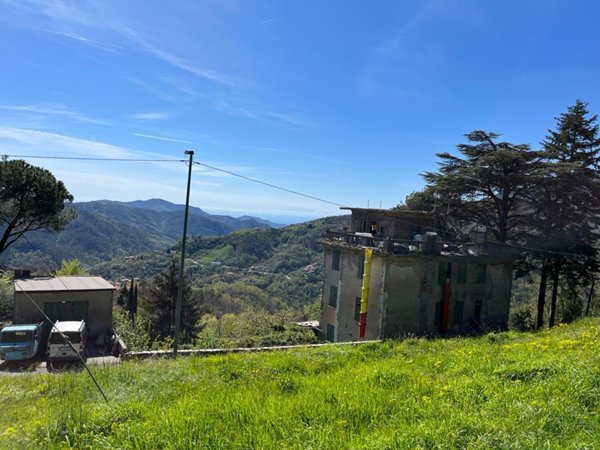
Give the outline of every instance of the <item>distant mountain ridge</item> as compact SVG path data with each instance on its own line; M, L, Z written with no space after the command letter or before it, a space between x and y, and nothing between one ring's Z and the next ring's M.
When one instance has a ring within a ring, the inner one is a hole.
M163 251L180 241L183 225L183 206L160 199L152 199L129 202L121 202L108 200L74 203L71 207L78 213L78 218L68 225L62 233L56 234L45 232L30 233L7 251L2 254L0 262L6 266L40 268L40 259L59 265L62 259L77 259L87 264L93 264L113 258L142 252ZM220 236L240 229L271 228L269 222L262 219L249 216L239 218L223 215L212 215L196 207L190 207L188 222L188 236Z
M116 202L130 207L142 209L148 209L159 212L178 212L184 210L185 205L175 204L162 199L150 199L148 200L139 200L127 202ZM232 219L247 222L256 222L259 224L267 225L268 227L279 228L285 226L262 218L248 215L244 215L236 218L231 216L211 214L197 207L189 206L189 215L196 215L205 217L209 217L228 222Z

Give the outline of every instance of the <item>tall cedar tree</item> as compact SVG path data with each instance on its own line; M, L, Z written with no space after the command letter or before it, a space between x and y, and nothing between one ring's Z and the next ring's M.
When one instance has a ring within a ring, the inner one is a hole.
M73 201L73 197L68 191L62 181L57 180L49 170L33 166L22 160L1 160L0 165L0 254L26 233L43 229L61 231L67 223L74 219L75 215L73 211L65 208L65 204Z
M506 242L517 237L522 231L522 226L526 215L522 209L521 200L523 199L529 178L535 171L540 155L525 144L516 145L508 142L497 142L498 134L484 131L473 131L465 136L469 143L456 146L463 157L454 156L446 152L436 154L441 159L439 172L427 172L422 174L428 185L426 189L433 189L446 203L447 215L465 224L477 223L486 226L499 242Z
M176 304L179 280L178 269L174 258L169 268L165 271L156 276L150 289L149 295L146 301L146 307L151 325L152 338L160 338L173 337L175 328ZM195 338L195 326L199 317L199 310L197 300L193 297L190 284L186 277L184 281L182 300L180 330L182 343L189 343Z
M540 252L531 252L531 257L539 263L541 274L538 298L536 328L543 326L548 277L552 278L552 289L549 327L555 324L559 278L562 273L581 285L590 284L597 265L595 243L598 237L595 232L597 218L600 213L600 184L598 177L600 142L598 134L597 116L588 117L587 104L579 99L567 111L558 117L555 130L548 130L548 134L542 143L544 159L543 164L529 191L528 208L532 213L529 217L530 235L528 239L529 247L540 248Z

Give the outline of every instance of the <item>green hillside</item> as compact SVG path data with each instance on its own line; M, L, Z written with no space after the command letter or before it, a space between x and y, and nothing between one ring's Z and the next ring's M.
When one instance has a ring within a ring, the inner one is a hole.
M35 232L18 241L2 255L0 262L7 267L28 268L38 271L47 271L50 264L59 266L62 259L77 259L88 266L107 262L115 258L121 258L148 252L159 252L174 245L180 240L183 224L183 205L178 205L162 200L155 199L146 201L122 202L104 200L78 203L71 205L77 213L77 218L58 234L47 232ZM271 226L261 219L246 216L242 218L209 214L198 208L190 208L188 227L188 236L208 236L223 235L239 229L269 228Z
M320 298L322 277L322 246L317 242L324 238L326 229L340 229L349 224L349 216L335 216L280 228L239 230L223 236L207 237L190 237L187 248L186 272L191 279L194 286L200 288L224 282L241 284L256 287L262 290L274 301L293 307L299 308ZM117 279L122 276L149 279L168 266L170 259L174 256L168 251L141 254L135 257L122 257L94 265L89 271L110 279ZM177 252L180 247L174 246L170 251Z
M475 338L427 340L417 339L358 346L330 346L271 353L124 362L118 367L92 368L111 401L110 406L105 405L89 378L83 373L5 377L0 384L0 448L193 449L199 448L306 449L591 449L600 448L600 319L590 319L533 334L497 333Z

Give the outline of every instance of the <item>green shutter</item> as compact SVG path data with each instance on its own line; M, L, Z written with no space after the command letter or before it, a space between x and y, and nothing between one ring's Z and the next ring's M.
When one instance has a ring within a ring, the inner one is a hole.
M434 323L435 326L439 326L441 322L442 308L442 304L441 302L437 302L435 306Z
M440 262L438 268L438 283L441 285L445 284L447 276L448 264L449 263L444 262Z
M355 321L359 321L361 305L361 297L357 296L355 299L355 308L354 319Z
M365 259L364 254L360 254L358 258L358 263L357 274L358 278L362 279L363 278L364 268Z
M52 321L70 321L87 320L88 301L69 302L65 301L66 302L44 302L44 311Z
M333 250L332 259L332 270L334 270L339 271L340 267L340 261L341 255L340 250Z
M327 335L326 337L327 341L332 342L334 342L335 336L335 328L333 325L329 324L327 324Z
M459 284L465 284L467 281L467 264L463 263L459 263L458 265L457 282Z
M456 324L460 324L463 322L464 308L464 301L457 301L454 306L454 323Z
M476 279L476 283L478 284L482 284L486 282L486 277L487 265L483 264L477 264Z

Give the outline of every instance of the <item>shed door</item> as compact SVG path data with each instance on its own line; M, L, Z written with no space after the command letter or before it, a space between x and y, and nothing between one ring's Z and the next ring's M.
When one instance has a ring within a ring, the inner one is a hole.
M61 321L86 320L87 317L88 301L79 301L77 302L50 302L44 303L44 311L52 321L60 320Z

